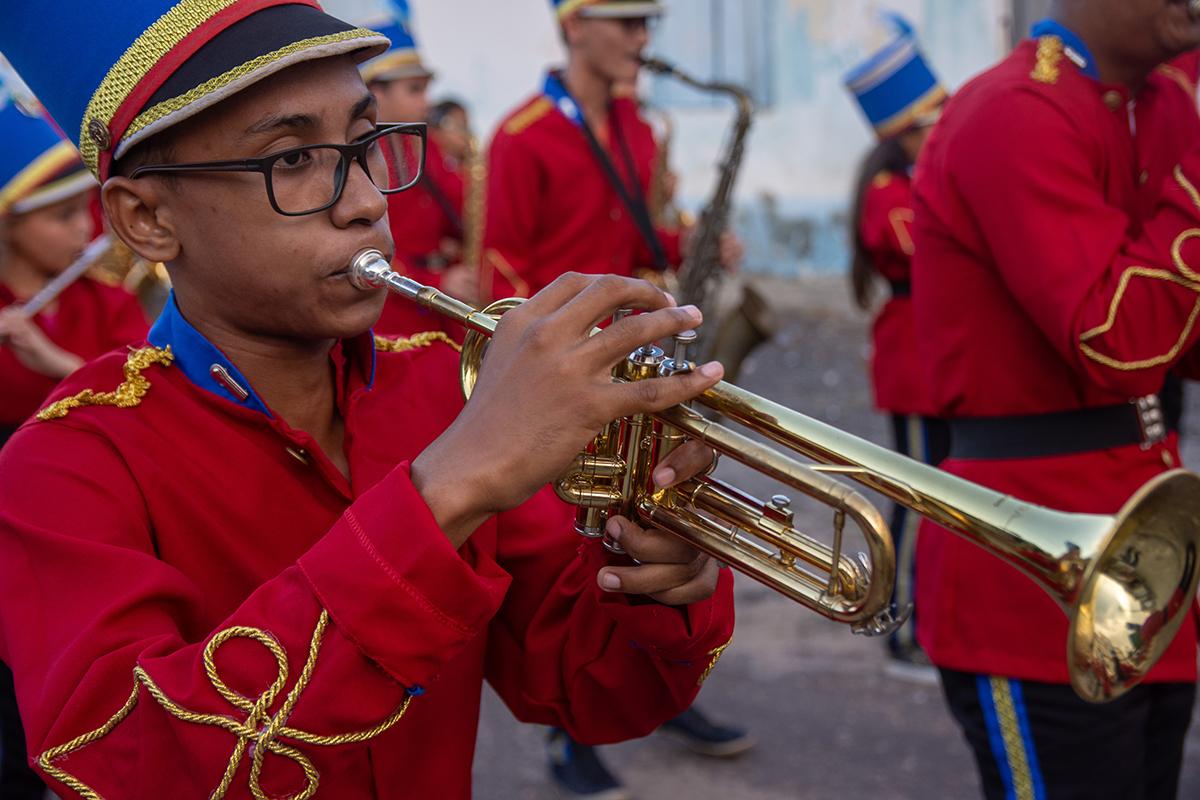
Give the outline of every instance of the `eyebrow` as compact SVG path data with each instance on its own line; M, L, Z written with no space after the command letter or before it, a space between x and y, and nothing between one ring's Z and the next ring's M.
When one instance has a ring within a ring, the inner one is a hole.
M317 127L318 121L315 116L308 114L277 114L267 116L247 128L240 139L245 139L255 136L290 129L311 129ZM348 116L351 121L355 120L376 104L375 96L369 93L361 97L351 110Z

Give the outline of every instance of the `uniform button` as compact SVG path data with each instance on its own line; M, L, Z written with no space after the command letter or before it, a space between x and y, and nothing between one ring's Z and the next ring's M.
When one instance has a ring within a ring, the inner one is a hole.
M1115 112L1124 104L1124 100L1122 96L1118 91L1110 90L1103 95L1103 101L1110 110Z
M1164 449L1161 452L1162 461L1167 468L1173 468L1176 466L1174 457L1173 457L1172 453Z
M622 213L620 209L611 209L610 216L611 220L615 221L619 221L622 217Z
M1148 171L1142 171L1139 177L1139 184L1144 185L1148 183L1150 177Z

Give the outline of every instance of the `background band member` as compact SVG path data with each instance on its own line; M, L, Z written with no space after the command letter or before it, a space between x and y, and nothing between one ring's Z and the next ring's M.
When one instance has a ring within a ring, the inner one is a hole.
M96 184L84 167L73 145L63 139L38 107L0 81L0 202L0 388L0 448L20 424L35 412L58 383L87 359L145 336L146 324L132 295L84 277L71 286L42 312L27 318L19 306L46 286L55 276L72 264L92 238L93 222L89 206ZM46 788L27 764L25 744L8 667L0 662L0 797L22 800L42 797Z
M477 280L475 267L462 264L464 235L464 181L460 162L445 156L438 136L429 136L426 145L426 168L421 182L410 190L389 196L388 218L396 249L394 269L466 301L474 301ZM432 111L427 92L435 74L424 62L416 40L410 8L406 0L377 0L369 5L371 14L355 16L348 12L360 9L363 4L339 0L322 4L331 13L386 35L392 42L388 51L362 64L361 74L379 103L379 120L391 122L425 122ZM398 298L390 298L375 330L382 335L406 335L432 329L451 329L451 324Z
M956 93L925 147L915 180L914 302L921 350L935 409L951 423L951 454L944 469L1025 500L1073 512L1114 513L1143 482L1180 464L1176 436L1169 433L1155 395L1174 366L1194 377L1200 255L1200 133L1193 96L1158 66L1200 43L1200 27L1180 1L1061 0L1009 58ZM1112 704L1089 706L1069 689L1065 655L1066 620L1047 596L1016 571L965 542L927 524L918 544L919 640L941 672L947 700L976 755L987 797L1171 798L1176 794L1182 750L1195 696L1196 630L1187 623L1143 684Z
M928 416L929 403L919 360L911 297L911 262L913 254L912 171L922 147L948 95L926 62L911 27L896 15L888 15L899 35L847 76L846 83L880 140L864 160L857 180L852 215L853 260L850 273L855 302L864 310L872 309L875 289L882 279L890 293L873 324L870 372L876 408L890 415L896 450L931 465L938 465L946 456L950 442L945 422ZM897 554L897 576L893 601L900 610L913 603L916 535L920 517L895 504L890 527ZM916 607L911 619L888 640L890 655L901 662L928 665L915 636Z
M75 372L0 453L0 654L12 666L30 748L57 793L115 797L298 796L467 798L481 687L486 678L519 717L601 742L644 734L687 706L733 629L731 577L678 540L616 518L609 529L642 564L611 560L602 545L570 534L569 509L542 491L608 420L678 404L721 380L719 363L659 381L654 402L636 387L611 382L611 367L639 345L695 327L701 316L643 281L568 275L503 318L469 405L462 405L455 349L442 337L378 341L369 334L387 298L352 286L346 267L365 247L391 252L384 196L419 179L415 166L384 155L419 151L424 125L382 126L356 63L386 48L386 38L334 19L308 1L269 5L253 0L182 8L172 0L129 0L118 15L87 2L61 2L49 26L39 5L7 4L0 8L0 46L67 131L79 132L82 158L103 182L103 202L114 231L141 256L170 269L174 294L142 347L106 355ZM711 464L712 451L684 444L658 477L693 476ZM591 321L626 306L644 310L591 338Z
M636 101L628 96L613 97L614 84L635 82L639 71L638 57L648 41L648 21L663 11L658 2L553 0L569 55L565 70L549 72L539 93L508 116L495 132L489 152L488 201L480 290L484 300L534 293L568 270L633 276L640 269L666 270L681 263L680 238L655 228L646 203L657 149L651 128L639 118Z
M614 89L636 83L640 68L638 59L649 40L649 22L663 12L661 3L626 0L551 0L567 50L567 68L547 74L540 93L510 114L498 127L489 150L485 233L483 242L480 295L484 302L515 295L530 296L567 271L634 276L649 268L661 273L681 263L681 236L655 227L647 202L658 150L652 129L639 115L636 98ZM616 798L624 796L618 780L604 767L594 751L556 729L548 742L551 776L561 791L574 796ZM693 748L714 755L732 755L746 750L753 742L744 731L715 724L693 709L667 726ZM740 258L740 244L730 235L723 248L730 264Z

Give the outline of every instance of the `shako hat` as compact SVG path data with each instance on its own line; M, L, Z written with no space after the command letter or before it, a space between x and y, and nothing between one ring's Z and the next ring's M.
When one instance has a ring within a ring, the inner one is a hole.
M0 216L23 213L47 206L92 188L97 184L84 166L76 149L45 115L45 111L23 84L0 63L0 140L5 144L0 150Z
M389 81L415 77L432 77L434 73L423 63L414 33L411 10L408 0L371 0L366 4L352 0L325 0L325 8L331 13L363 27L380 32L392 42L387 51L362 63L359 68L366 82Z
M898 14L884 13L883 18L895 31L895 36L888 43L845 76L845 84L856 99L867 119L882 140L898 135L919 124L934 121L948 94L932 70L921 50L912 26Z
M665 10L664 5L656 0L550 0L559 22L573 15L592 18L644 18L661 16Z
M389 43L382 34L348 24L324 13L315 0L126 0L114 5L85 0L5 0L0 5L0 52L4 53L62 128L76 141L85 164L101 181L109 176L112 163L137 144L273 74L297 63L352 52L364 59L384 51Z

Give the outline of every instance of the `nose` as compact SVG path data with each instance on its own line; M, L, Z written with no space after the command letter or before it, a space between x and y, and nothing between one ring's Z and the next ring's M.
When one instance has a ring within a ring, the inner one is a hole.
M332 222L341 229L357 224L373 225L385 216L387 209L387 198L376 186L360 163L356 160L350 164L342 194L337 203L330 209Z

